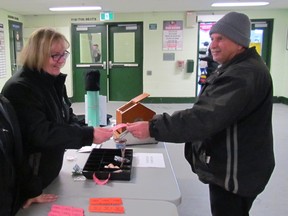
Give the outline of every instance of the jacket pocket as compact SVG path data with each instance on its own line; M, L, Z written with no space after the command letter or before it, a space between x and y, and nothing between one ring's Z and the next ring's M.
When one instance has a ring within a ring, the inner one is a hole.
M191 142L187 142L186 144L185 142L184 155L185 155L185 159L187 160L191 167L193 172L195 173L195 159L192 148L192 144Z

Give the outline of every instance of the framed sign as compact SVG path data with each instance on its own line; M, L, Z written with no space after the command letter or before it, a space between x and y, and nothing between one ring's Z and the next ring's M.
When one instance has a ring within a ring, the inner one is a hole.
M286 50L288 50L288 30L287 28L286 39Z
M6 60L5 49L4 32L4 28L3 24L0 24L0 78L6 77Z
M182 50L183 48L183 21L164 21L163 24L163 50L167 51L168 50Z

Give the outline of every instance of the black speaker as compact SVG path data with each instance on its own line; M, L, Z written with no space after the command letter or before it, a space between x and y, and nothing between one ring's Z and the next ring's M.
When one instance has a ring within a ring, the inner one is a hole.
M86 73L85 82L85 90L88 91L99 91L100 89L100 74L99 70L94 70L90 71Z

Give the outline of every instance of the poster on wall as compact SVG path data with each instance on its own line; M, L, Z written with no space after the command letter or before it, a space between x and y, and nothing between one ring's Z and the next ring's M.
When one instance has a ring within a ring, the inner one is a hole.
M199 23L199 49L207 51L209 45L211 41L209 32L210 32L211 27L216 23L214 22L201 22L203 23ZM204 54L206 54L205 52Z
M199 23L199 35L198 54L198 60L199 58L197 73L198 78L197 95L200 93L202 80L203 80L203 77L207 78L207 72L206 70L208 66L208 62L201 59L208 55L208 51L209 47L211 41L209 32L210 32L211 27L216 23L214 22L203 22Z
M261 57L262 55L262 49L264 33L263 29L253 29L251 30L251 34L250 38L251 42L250 41L249 47L255 47L256 49L256 50Z
M0 23L0 78L6 77L6 60L5 51L4 34L4 29L3 24Z
M182 50L183 48L183 21L164 21L163 24L163 50L167 51L168 50Z

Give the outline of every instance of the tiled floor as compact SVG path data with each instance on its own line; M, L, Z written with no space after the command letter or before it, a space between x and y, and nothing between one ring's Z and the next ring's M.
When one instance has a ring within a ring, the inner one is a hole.
M274 146L276 161L276 166L273 174L264 192L257 197L251 210L251 216L288 216L288 198L285 197L288 195L288 163L287 159L288 149L288 106L281 104L274 104L273 116ZM193 174L187 162L185 161L183 153L184 144L172 144L167 143L167 147L172 163L176 177L178 181L182 196L182 201L178 208L179 216L207 216L211 215L210 212L208 191L208 187L200 182L195 174ZM191 107L191 104L144 104L148 107L158 113L166 112L171 114L174 111ZM112 102L108 104L107 109L108 113L112 115L112 119L115 118L116 109L124 104L120 102ZM84 104L73 104L75 113L83 113L84 108Z

